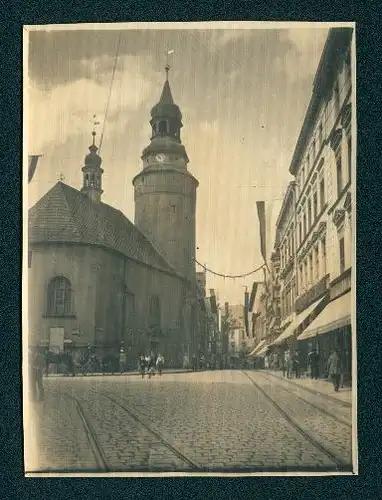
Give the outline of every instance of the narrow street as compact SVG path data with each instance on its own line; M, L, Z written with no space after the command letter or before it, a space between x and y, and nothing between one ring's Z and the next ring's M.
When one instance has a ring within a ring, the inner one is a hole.
M72 471L85 472L106 471L121 472L156 471L205 472L318 471L351 471L351 409L348 403L323 394L315 394L309 389L263 372L249 371L214 371L208 372L168 374L142 379L137 375L68 378L60 377L45 378L45 401L30 405L33 412L28 424L36 439L36 449L25 465L28 472L56 471L65 472Z

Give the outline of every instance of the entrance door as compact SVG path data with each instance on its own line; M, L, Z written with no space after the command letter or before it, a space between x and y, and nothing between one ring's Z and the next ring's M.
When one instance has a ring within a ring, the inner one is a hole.
M50 342L49 347L50 351L55 353L59 353L64 351L64 328L62 327L52 327L54 328L50 328Z

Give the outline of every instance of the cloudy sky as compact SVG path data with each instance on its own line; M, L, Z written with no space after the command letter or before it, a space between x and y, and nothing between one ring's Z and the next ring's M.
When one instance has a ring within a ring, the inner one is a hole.
M269 251L274 237L274 225L289 178L288 168L311 94L312 83L328 30L323 24L267 25L267 28L247 24L224 25L230 29L210 29L211 25L183 25L134 27L128 26L102 29L97 24L89 29L29 29L27 56L28 69L26 123L28 138L26 145L28 154L43 153L34 178L28 187L28 207L32 205L54 185L62 173L66 183L76 188L81 188L83 159L91 142L93 113L103 125L118 40L120 45L101 153L103 160L103 201L120 209L134 221L134 203L132 179L141 168L140 155L150 138L150 109L159 99L164 81L165 51L172 48L170 79L173 97L183 113L182 141L190 158L189 169L200 182L197 194L197 260L219 273L236 275L248 272L261 265L256 201L265 200L267 204ZM253 279L261 278L261 273L252 277L234 280L217 278L208 273L208 288L217 288L220 302L242 303L245 284L251 287Z

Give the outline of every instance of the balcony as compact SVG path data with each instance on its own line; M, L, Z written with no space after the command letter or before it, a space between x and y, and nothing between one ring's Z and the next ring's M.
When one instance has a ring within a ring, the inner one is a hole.
M314 302L327 293L329 289L329 274L327 274L317 283L312 286L309 290L302 295L297 298L295 302L295 309L297 314L298 314Z

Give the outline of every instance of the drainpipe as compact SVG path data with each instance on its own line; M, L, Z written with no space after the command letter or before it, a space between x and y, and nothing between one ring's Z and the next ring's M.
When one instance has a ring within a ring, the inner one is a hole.
M126 287L125 283L126 267L126 259L124 259L123 266L123 282L122 284L123 288L122 293L123 291L122 300L122 313L121 330L120 343L125 341L124 336L126 325L125 326L126 308Z

